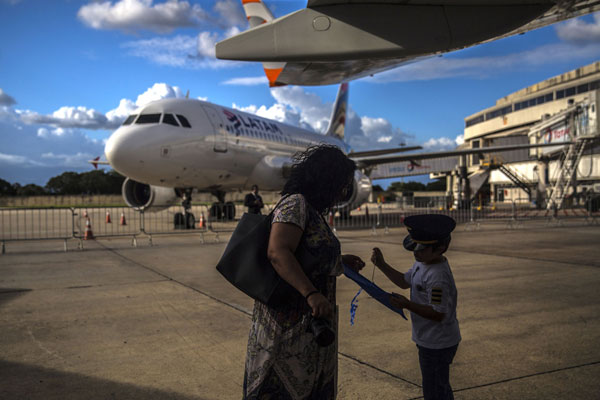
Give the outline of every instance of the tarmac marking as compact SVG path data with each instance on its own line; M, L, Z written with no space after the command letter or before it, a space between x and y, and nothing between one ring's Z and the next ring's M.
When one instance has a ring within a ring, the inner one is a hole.
M250 317L252 316L252 313L234 304L231 304L198 289L183 282L177 280L165 274L150 267L130 258L123 255L117 252L118 251L108 247L99 241L98 244L107 250L119 257L135 265L152 272L164 278L169 281L176 283L191 290L201 294L207 297L220 303L236 310Z
M547 371L545 371L517 377L509 378L502 380L464 388L457 389L453 390L453 393L476 389L505 383L513 381L525 379L537 376L545 375L568 370L582 368L586 367L600 364L600 361L595 361L587 363L573 366L565 367ZM412 398L408 400L413 400L422 399L423 395L419 397Z
M384 370L364 361L361 360L351 355L343 353L338 351L338 355L345 357L362 365L364 365L389 376L402 381L406 383L410 384L419 388L423 387L422 386L418 384L405 379L388 371Z

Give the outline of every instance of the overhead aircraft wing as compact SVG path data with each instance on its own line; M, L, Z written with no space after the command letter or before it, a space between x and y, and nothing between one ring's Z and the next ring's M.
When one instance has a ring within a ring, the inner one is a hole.
M306 8L276 19L268 11L262 0L242 1L252 28L216 44L216 57L222 59L267 62L266 71L271 87L288 84L303 85L321 85L339 83L383 71L422 57L432 56L542 27L560 21L600 10L600 0L361 0L309 0Z
M387 157L371 157L353 158L354 161L362 168L375 166L376 165L395 162L408 161L418 164L419 160L477 154L496 153L501 152L532 148L557 146L557 143L546 143L544 144L534 144L518 145L496 146L471 149L463 149L437 152L417 153ZM571 142L561 142L560 145L564 145L571 144Z

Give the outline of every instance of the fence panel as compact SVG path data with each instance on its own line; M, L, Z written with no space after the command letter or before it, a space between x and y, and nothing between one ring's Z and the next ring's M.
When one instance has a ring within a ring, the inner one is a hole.
M64 239L73 238L73 214L72 210L68 208L56 209L39 208L21 209L12 209L2 208L0 211L0 241L23 240Z
M139 212L128 207L82 207L82 208L73 208L74 237L79 238L86 238L86 231L88 231L88 238L99 237L133 236L141 233L141 220Z

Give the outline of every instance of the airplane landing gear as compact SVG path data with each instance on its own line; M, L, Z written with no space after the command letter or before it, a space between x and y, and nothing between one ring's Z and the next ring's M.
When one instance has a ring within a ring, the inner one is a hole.
M181 204L184 209L184 213L176 213L174 216L174 229L195 229L196 224L196 220L194 214L190 212L191 208L192 194L191 189L188 189L183 192L183 200Z
M212 204L210 210L210 217L216 220L226 220L230 221L235 219L235 206L233 202L225 202L225 192L217 191L211 192L219 201Z

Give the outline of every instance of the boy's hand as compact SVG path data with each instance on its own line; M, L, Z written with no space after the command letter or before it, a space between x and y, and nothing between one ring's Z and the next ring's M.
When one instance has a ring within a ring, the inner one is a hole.
M359 257L351 254L345 254L343 255L342 256L342 260L343 264L344 264L356 272L359 272L365 265L364 261Z
M403 308L408 308L410 301L404 296L396 293L392 293L390 296L390 303L393 307L398 308L405 309Z
M376 247L377 248L373 248L371 259L374 265L379 267L380 266L386 263L385 262L385 261L382 253L380 249Z

